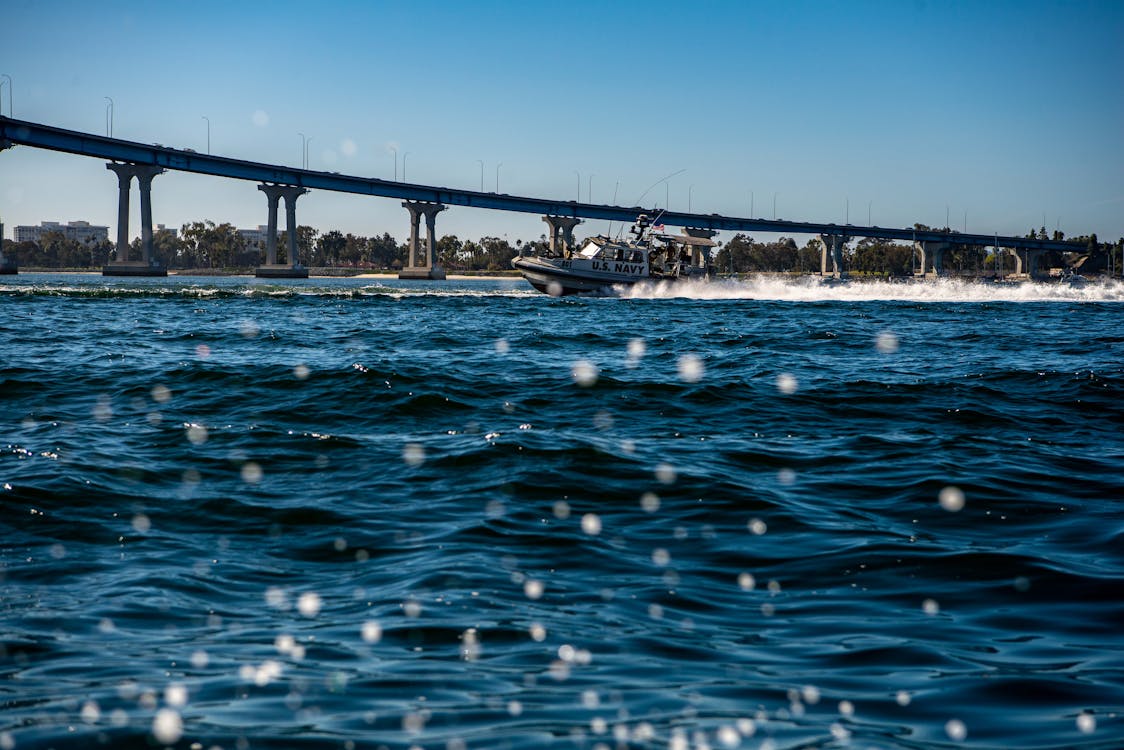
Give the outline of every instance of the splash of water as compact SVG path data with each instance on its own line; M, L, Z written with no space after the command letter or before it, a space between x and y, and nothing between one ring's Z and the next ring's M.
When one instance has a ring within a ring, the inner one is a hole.
M947 278L937 280L893 282L874 280L826 280L811 276L784 278L769 276L760 276L739 280L732 280L644 283L629 287L617 287L619 297L630 299L652 299L763 300L805 302L842 301L980 302L1035 302L1052 301L1075 302L1124 302L1124 282L1117 280L1092 281L1081 284L1050 282L1007 282L993 283Z

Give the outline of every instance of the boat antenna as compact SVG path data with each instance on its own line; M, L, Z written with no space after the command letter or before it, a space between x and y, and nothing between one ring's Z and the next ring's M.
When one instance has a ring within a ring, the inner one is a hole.
M686 171L685 168L672 173L657 181L645 190L635 201L636 205L639 205L641 200L653 189L657 186Z
M638 205L649 192L657 186L686 171L686 169L684 168L670 174L656 181L643 192L636 200L633 204ZM666 206L665 209L661 210L657 217L657 219L666 212ZM618 232L618 237L624 230L623 224L621 228ZM652 223L656 223L654 219Z

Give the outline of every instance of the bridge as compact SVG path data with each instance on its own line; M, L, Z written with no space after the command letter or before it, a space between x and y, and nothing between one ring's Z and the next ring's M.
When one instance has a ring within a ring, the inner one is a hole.
M0 116L0 150L18 145L110 160L106 167L117 174L119 187L116 257L102 270L105 275L165 275L167 271L154 263L152 249L151 187L154 177L171 170L253 181L268 199L266 263L256 270L259 277L307 277L307 270L297 263L296 198L312 189L400 199L410 215L411 226L407 263L399 277L423 279L445 278L436 259L436 215L450 207L467 207L541 214L550 228L551 249L574 247L573 229L584 218L632 223L642 212L695 236L712 236L720 231L818 235L821 243L821 273L835 276L843 274L842 247L854 236L911 241L920 256L922 275L940 275L944 253L954 245L993 246L1012 250L1016 258L1016 273L1036 277L1039 257L1046 251L1079 252L1085 249L1080 243L1010 236L762 219L659 210L653 207L621 206L546 199L424 185L267 164L96 135ZM128 224L131 183L135 177L139 183L141 214L141 259L129 260ZM282 198L285 202L288 245L287 264L277 263L277 211ZM427 225L424 246L419 233L423 217ZM0 252L0 267L7 265Z

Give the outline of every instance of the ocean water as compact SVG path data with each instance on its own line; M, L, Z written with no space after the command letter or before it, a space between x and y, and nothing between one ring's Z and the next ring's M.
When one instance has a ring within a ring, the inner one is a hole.
M730 282L673 289L645 288L601 298L548 298L519 280L419 283L359 278L268 283L245 279L108 280L99 276L23 274L0 283L0 748L360 748L1121 748L1124 736L1124 286Z

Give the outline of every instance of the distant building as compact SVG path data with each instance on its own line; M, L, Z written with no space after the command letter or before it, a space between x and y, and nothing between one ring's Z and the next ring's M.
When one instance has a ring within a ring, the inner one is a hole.
M168 233L173 237L178 237L178 229L172 228L168 228L163 224L158 224L154 230L154 234L162 232Z
M268 236L268 227L265 225L260 225L255 229L237 229L238 234L243 238L247 249L256 247L262 249L266 248ZM278 237L281 233L279 230Z
M58 232L68 239L75 240L82 243L95 243L108 240L108 227L92 225L85 221L75 221L64 224L53 222L43 222L38 226L19 225L14 228L14 238L16 242L39 242L47 232Z

